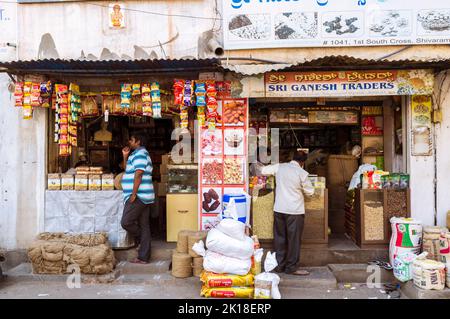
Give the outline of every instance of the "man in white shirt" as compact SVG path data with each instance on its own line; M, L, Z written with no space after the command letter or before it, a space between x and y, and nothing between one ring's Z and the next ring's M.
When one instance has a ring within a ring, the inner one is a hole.
M300 254L301 239L303 231L305 214L304 199L304 195L311 196L314 194L314 188L308 177L309 174L303 168L308 155L304 152L296 152L291 162L266 166L261 169L262 175L274 175L276 180L274 212L274 247L278 264L276 271L297 275L309 275L308 271L298 269Z

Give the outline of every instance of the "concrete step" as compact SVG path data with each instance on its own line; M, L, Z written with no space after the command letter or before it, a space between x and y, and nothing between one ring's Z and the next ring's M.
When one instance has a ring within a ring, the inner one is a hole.
M419 288L414 285L413 281L409 281L401 285L401 290L404 295L411 299L450 299L450 288L446 288L443 290L426 290Z
M171 260L173 250L176 249L176 243L168 243L161 241L153 241L152 244L151 256L151 260ZM129 249L114 249L114 253L117 261L128 261L133 259L137 257L138 253L137 248L131 248Z
M279 274L281 279L280 283L280 287L301 288L316 288L333 289L337 287L337 281L335 277L328 267L309 267L305 268L301 268L309 271L311 275L305 276L300 276L283 274Z
M369 264L330 264L328 266L336 278L339 283L366 283L369 276L376 276L374 268L369 268ZM392 272L379 267L378 266L377 271L379 270L379 277L380 283L393 283L397 281Z
M169 260L156 260L151 262L148 264L134 264L129 262L123 261L119 262L116 266L116 270L120 272L121 276L126 274L130 275L135 274L139 275L164 273L168 271L171 261Z
M32 267L30 263L23 263L6 272L7 278L6 280L13 281L38 281L42 282L49 281L59 281L66 282L72 274L34 274L32 271ZM110 283L115 281L119 276L121 272L115 270L109 274L101 275L81 274L81 283Z

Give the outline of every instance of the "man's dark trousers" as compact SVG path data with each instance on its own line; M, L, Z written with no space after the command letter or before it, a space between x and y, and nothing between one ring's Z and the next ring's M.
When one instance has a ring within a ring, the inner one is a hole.
M145 204L138 198L131 204L129 198L125 204L123 215L121 222L122 228L124 229L140 243L140 245L138 253L138 257L140 260L148 262L150 258L151 254L151 245L150 218L150 204Z
M296 215L274 212L274 247L278 264L278 267L282 272L283 270L287 273L291 273L297 270L299 265L300 257L301 238L303 231L305 214L300 214Z

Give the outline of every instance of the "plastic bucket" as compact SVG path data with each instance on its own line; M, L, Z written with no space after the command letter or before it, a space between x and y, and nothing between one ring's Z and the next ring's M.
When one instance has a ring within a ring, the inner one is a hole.
M247 199L245 195L241 194L224 194L223 197L223 207L222 218L226 218L223 214L223 213L232 199L234 199L235 204L238 217L238 220L243 223L247 223Z

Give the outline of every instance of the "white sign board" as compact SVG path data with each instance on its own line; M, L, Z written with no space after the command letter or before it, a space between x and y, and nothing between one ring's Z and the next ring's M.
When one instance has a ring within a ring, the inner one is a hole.
M450 1L436 0L320 0L223 0L223 17L224 45L226 50L244 49L291 47L333 47L356 46L398 45L450 44Z

